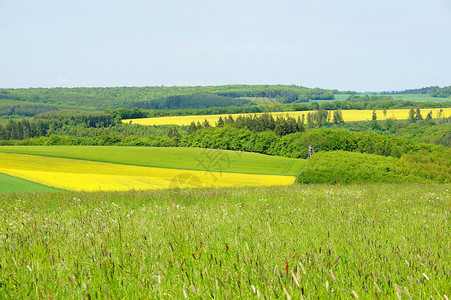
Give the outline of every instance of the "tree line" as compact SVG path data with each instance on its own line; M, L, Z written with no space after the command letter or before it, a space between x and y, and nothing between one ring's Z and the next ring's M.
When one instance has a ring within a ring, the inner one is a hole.
M449 86L441 88L437 87L433 87L429 92L429 93L432 97L449 98L451 95L451 86Z
M225 85L221 86L201 86L189 87L177 86L167 87L163 86L143 87L113 87L103 88L99 87L89 88L56 88L0 89L0 99L4 99L28 102L33 103L44 103L66 108L70 107L77 108L83 107L89 109L108 109L124 107L129 107L130 103L138 103L142 101L147 101L166 98L170 96L213 94L220 96L229 95L229 93L235 93L244 97L247 95L261 95L270 96L274 99L278 99L285 101L297 101L291 96L296 94L301 95L297 100L314 99L324 99L329 98L333 99L333 91L320 89L310 89L306 87L291 85Z
M36 104L19 104L17 105L12 105L0 106L0 116L19 117L30 117L43 113L58 110L60 110L56 107L48 105Z
M254 132L273 131L280 136L298 132L303 132L306 130L304 114L302 117L295 118L288 115L284 116L278 116L274 118L273 114L265 113L260 115L240 115L235 118L231 115L224 118L221 115L216 123L216 127L232 126L239 129L245 128ZM336 124L340 124L344 123L341 111L334 111L318 110L320 111L309 112L307 115L307 124L309 128L317 127L321 127L332 123ZM199 122L192 122L189 127L188 134L190 134L201 129L210 127L210 125L206 119L203 123Z
M330 90L322 89L318 88L298 90L290 89L276 89L268 88L270 89L247 91L232 91L220 93L218 94L223 96L237 98L244 97L263 98L278 99L282 103L305 102L316 100L334 100L334 91Z
M403 91L399 91L383 92L379 94L428 94L434 97L446 98L450 97L451 93L451 86L445 86L441 88L438 86L432 86L428 87L425 87L417 89L408 89Z
M240 106L251 105L254 103L247 99L232 98L213 94L193 94L191 95L184 95L170 96L168 97L145 101L134 102L127 104L127 108L155 109L160 110L185 109L200 108L217 107Z
M18 120L10 119L5 123L0 125L0 140L20 140L37 137L48 136L55 133L62 128L72 128L76 127L87 128L103 128L115 125L113 115L99 112L57 112L55 113L50 113L42 114L31 119L24 119Z

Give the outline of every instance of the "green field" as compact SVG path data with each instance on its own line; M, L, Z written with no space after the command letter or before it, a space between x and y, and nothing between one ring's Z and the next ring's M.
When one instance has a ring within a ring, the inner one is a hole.
M10 176L0 173L0 193L23 192L47 192L58 191L58 189L39 184L18 178Z
M334 96L334 100L339 101L344 101L348 99L350 95L351 94L335 94ZM324 102L323 100L322 102Z
M451 258L449 185L395 185L380 184L355 186L295 185L288 187L172 190L150 192L86 193L67 192L52 194L0 195L0 298L28 299L105 298L161 299L208 298L231 299L317 299L358 297L362 299L448 299L451 289Z
M0 104L5 116L0 119L0 136L4 145L78 145L74 146L0 146L0 299L393 299L449 299L451 295L451 166L449 148L397 138L398 133L415 140L428 136L430 142L449 145L449 133L444 129L449 123L449 99L431 97L427 95L386 95L396 100L447 102L426 104L392 103L403 107L397 119L407 118L411 105L432 107L406 121L382 120L383 113L365 105L386 105L376 97L364 97L374 103L350 103L361 109L343 111L347 124L320 122L319 113L305 126L278 119L269 130L259 125L257 116L222 127L200 128L166 127L148 129L135 123L117 124L124 114L142 118L151 104L148 100L157 99L164 111L148 110L157 117L161 111L166 119L197 118L194 112L202 110L212 113L223 104L244 98L259 104L271 104L279 113L292 104L298 114L307 114L306 108L317 109L327 105L289 103L296 100L330 99L332 91L291 86L238 86L192 87L0 89ZM7 120L46 112L37 102L61 108L102 110L143 104L142 109L90 113L63 112L19 120ZM306 157L309 145L314 145L315 155L307 160L287 157ZM158 145L162 147L84 146L79 145ZM205 114L201 119L214 124L219 117ZM350 95L337 93L335 100L344 102ZM209 149L202 148L230 149L271 154ZM424 117L430 109L435 119ZM378 119L369 122L374 110ZM172 115L170 108L185 116ZM395 111L387 110L388 116L395 117ZM243 107L226 107L237 112ZM435 110L443 110L439 119ZM332 100L314 100L309 102L324 102Z
M433 97L427 94L388 94L385 96L391 96L395 100L413 101L416 102L450 102L451 104L451 98L445 98ZM339 101L344 101L348 99L351 94L335 94L334 96L334 100ZM324 100L313 100L315 101L310 101L313 102L324 102ZM359 96L364 96L369 94L355 94Z
M151 167L166 168L186 170L198 170L203 171L210 167L212 171L221 171L225 172L270 175L281 175L296 176L305 163L305 160L266 155L254 153L218 150L211 150L187 148L130 147L105 146L0 146L0 153L8 153L29 154L56 157L131 165Z
M306 160L279 157L260 154L233 151L186 148L118 147L114 146L1 146L0 153L36 155L21 158L4 156L4 161L0 161L0 168L6 168L3 172L23 179L6 176L10 181L2 183L1 192L44 191L43 186L33 183L34 182L69 190L118 189L153 189L163 185L168 187L175 174L191 171L190 175L200 171L196 176L205 184L221 185L258 185L262 184L267 185L280 184L280 179L287 184L285 179L294 178L305 164ZM270 179L258 178L253 179L247 175L282 175L279 179L275 177ZM80 173L84 174L84 178L93 178L84 184L82 179L73 176ZM141 177L133 179L124 176L137 176L135 172L141 172ZM153 167L145 171L141 169L131 169L136 166L141 167ZM40 175L31 175L26 171L41 171ZM104 176L117 176L108 178L110 185L104 183ZM61 157L72 161L61 161ZM216 178L221 178L219 182L215 182ZM16 180L17 184L9 183ZM60 164L64 166L54 168ZM147 179L148 175L154 179ZM26 158L29 162L23 163Z
M449 102L451 105L451 98L447 98L433 97L429 95L425 94L393 94L395 95L390 95L396 100L398 99L406 101L425 102Z

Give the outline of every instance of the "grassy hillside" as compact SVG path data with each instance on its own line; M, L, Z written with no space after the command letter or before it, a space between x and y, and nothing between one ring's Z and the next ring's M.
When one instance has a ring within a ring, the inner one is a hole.
M145 192L27 194L0 196L0 295L7 298L25 299L34 298L92 298L181 299L188 298L251 299L255 298L276 299L325 299L330 298L397 299L447 298L451 289L451 248L449 218L449 185L396 185L378 184L357 186L301 185L286 187L223 189L200 189Z
M396 94L392 95L394 99L398 99L406 101L423 102L451 102L451 98L446 98L434 97L430 95L426 94L404 94L400 95Z
M210 167L211 171L221 171L235 173L240 173L270 175L284 175L293 176L297 175L301 168L305 164L305 160L265 155L255 153L187 148L130 147L104 146L0 146L0 153L9 153L30 154L44 156L65 158L121 164L162 168L170 168L184 170L196 170L205 171L206 167Z
M215 170L189 171L177 169L131 166L127 165L96 162L50 157L31 155L0 153L0 173L3 173L53 187L69 190L84 191L94 191L105 190L109 191L130 190L162 189L184 187L212 187L280 185L294 184L294 176L260 175L241 173L231 173Z
M0 173L6 174L48 186L68 190L88 191L107 190L129 190L162 189L186 187L206 187L284 185L294 184L295 176L304 164L305 160L269 156L259 154L217 150L170 148L105 147L73 146L54 146L52 147L0 147ZM5 191L23 191L18 187L13 185Z
M4 174L0 173L0 193L23 192L53 192L58 191L58 189L43 185L32 182L22 179Z

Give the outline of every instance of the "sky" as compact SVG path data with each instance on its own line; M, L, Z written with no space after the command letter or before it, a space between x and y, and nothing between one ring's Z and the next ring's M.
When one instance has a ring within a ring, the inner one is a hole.
M271 0L157 0L0 0L0 88L60 87L165 86L244 84L292 84L304 86L357 91L387 91L433 86L451 86L451 0Z

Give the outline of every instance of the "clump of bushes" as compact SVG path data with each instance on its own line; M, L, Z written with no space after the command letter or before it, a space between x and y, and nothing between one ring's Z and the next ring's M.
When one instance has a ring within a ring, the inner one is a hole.
M371 154L355 152L348 152L340 150L338 151L322 152L316 153L309 159L306 165L301 171L297 178L297 182L304 183L375 183L379 182L390 183L421 182L451 182L449 170L449 166L438 166L439 160L435 163L433 158L429 157L425 150L423 154L427 156L423 160L427 160L428 168L421 168L425 164L420 161L416 164L412 164L413 160L418 160L421 153L417 155L411 154L401 158L387 157Z

